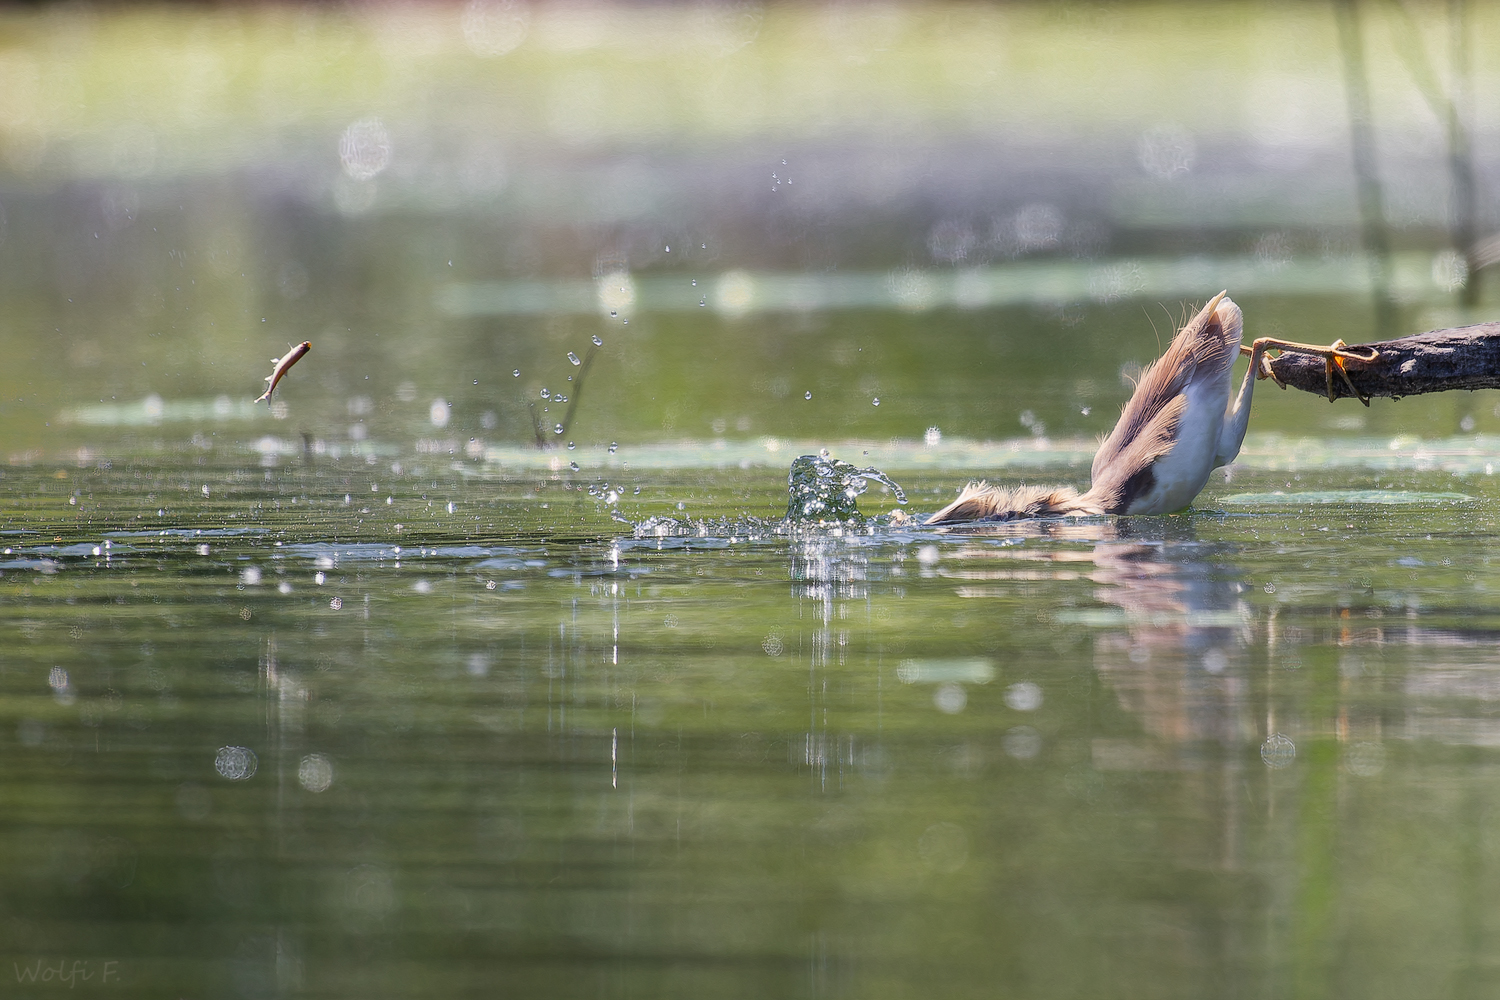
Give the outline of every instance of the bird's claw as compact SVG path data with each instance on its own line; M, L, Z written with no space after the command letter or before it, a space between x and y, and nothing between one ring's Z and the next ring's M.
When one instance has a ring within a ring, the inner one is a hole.
M1269 378L1275 381L1278 386L1284 391L1287 387L1287 383L1280 378L1271 365L1271 358L1265 354L1259 356L1259 367L1256 374L1257 379L1263 380Z
M1350 391L1367 409L1370 405L1370 397L1360 392L1353 384L1343 363L1345 357L1365 362L1376 360L1379 356L1379 351L1369 347L1369 355L1362 355L1349 351L1343 340L1334 340L1325 357L1327 390L1327 395L1330 403L1336 399L1333 383L1333 373L1335 368Z

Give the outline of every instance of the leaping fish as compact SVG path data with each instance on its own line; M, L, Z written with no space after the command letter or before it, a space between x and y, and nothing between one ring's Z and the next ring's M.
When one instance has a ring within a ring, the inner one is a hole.
M290 349L282 358L272 358L273 368L272 374L265 379L269 384L264 394L253 402L267 401L269 405L271 395L281 380L293 365L305 355L311 348L310 342L305 341Z

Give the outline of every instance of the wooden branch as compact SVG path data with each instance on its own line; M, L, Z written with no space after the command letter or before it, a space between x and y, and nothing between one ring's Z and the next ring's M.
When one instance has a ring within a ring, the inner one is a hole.
M1382 396L1396 398L1424 393L1460 389L1500 388L1500 322L1438 330L1382 342L1350 345L1351 350L1377 349L1381 356L1370 363L1343 358L1343 366L1356 390L1367 397ZM1277 378L1289 386L1327 397L1329 383L1324 359L1308 354L1285 353L1269 362ZM1331 381L1334 398L1355 396L1336 370Z

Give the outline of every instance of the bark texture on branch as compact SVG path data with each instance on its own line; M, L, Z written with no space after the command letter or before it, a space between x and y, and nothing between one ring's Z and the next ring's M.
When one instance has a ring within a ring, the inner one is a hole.
M1370 363L1343 358L1343 365L1354 387L1367 397L1399 397L1446 390L1500 388L1500 323L1487 323L1474 326L1437 330L1382 342L1350 345L1351 350L1375 348L1381 356ZM1291 387L1326 396L1328 391L1327 366L1321 357L1287 352L1269 363L1278 378ZM1355 396L1336 370L1331 380L1335 399Z

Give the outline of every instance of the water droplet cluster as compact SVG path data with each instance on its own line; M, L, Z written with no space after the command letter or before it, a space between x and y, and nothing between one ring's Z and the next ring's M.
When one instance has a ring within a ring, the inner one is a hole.
M900 504L905 504L907 499L903 490L883 472L874 468L857 468L849 463L832 458L826 451L818 455L804 455L793 461L789 474L789 502L786 519L795 523L863 523L865 519L857 507L857 499L868 489L870 482L879 482L891 489Z

